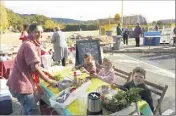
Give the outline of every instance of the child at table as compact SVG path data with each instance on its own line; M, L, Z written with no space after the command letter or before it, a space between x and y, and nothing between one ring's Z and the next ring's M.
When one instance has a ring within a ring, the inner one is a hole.
M92 75L96 73L96 68L95 61L93 59L91 54L90 53L86 53L84 56L84 63L80 65L74 67L77 69L84 68L85 68L88 74L89 73Z
M138 94L140 95L142 100L146 101L149 105L152 111L154 111L153 102L151 95L151 93L149 89L144 82L145 78L146 72L143 68L139 67L135 67L137 68L133 69L132 76L131 80L122 86L119 86L119 88L127 89L128 90L134 87L142 88L143 90Z
M105 58L103 59L103 63L104 69L103 67L97 75L97 77L105 81L106 82L111 84L115 82L115 74L114 70L112 66L112 63L109 59Z

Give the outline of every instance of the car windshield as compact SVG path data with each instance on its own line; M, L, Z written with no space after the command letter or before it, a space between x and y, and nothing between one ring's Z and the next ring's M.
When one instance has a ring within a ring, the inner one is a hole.
M171 33L172 35L171 30L163 30L161 34L162 35L171 35Z

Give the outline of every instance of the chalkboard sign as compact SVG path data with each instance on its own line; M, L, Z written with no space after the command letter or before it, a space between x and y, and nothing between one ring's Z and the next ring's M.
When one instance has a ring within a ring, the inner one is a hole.
M95 61L96 61L100 64L102 64L102 60L100 48L100 44L98 40L79 40L81 41L77 41L76 44L76 57L75 61L76 59L76 64L75 64L76 66L82 64L84 61L84 56L86 53L90 53L93 57Z

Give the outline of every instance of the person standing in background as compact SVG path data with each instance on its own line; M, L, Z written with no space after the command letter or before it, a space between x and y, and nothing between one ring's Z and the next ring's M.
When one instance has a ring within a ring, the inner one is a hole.
M122 36L122 29L120 27L120 23L118 23L117 30L117 35L118 35Z
M116 50L120 49L120 45L122 38L121 40L122 36L122 29L120 27L120 23L118 23L118 25L116 29L117 35L116 37L113 37L113 42L115 42L113 45L113 49Z
M129 31L126 25L125 28L123 30L123 40L124 44L128 45L128 41Z
M23 32L22 30L21 35L19 39L23 41L21 42L23 42L27 39L28 33L27 34L28 24L24 24L23 27Z
M159 27L156 23L155 27L155 31L159 31Z
M176 33L176 26L173 31L174 33L175 35Z
M59 64L61 59L62 62L62 66L65 66L66 64L66 59L68 56L68 47L66 38L65 34L61 31L59 27L55 27L55 32L53 34L51 42L53 43L54 51L54 60L59 62Z
M173 31L174 35L173 40L173 46L175 44L176 40L176 26Z
M144 32L146 32L146 30L143 26L142 31L142 37L144 37Z
M139 24L138 22L137 25L134 30L134 35L136 43L136 47L139 47L140 45L140 38L142 33L142 29L140 25Z

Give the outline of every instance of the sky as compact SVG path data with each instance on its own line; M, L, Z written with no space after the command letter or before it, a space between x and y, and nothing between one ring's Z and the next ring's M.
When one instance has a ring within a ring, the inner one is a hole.
M12 10L17 13L26 14L40 14L45 15L49 17L60 18L69 18L79 20L94 20L103 18L114 17L114 15L118 13L121 14L122 5L122 1L5 1L5 3L6 7ZM133 15L138 15L138 14L142 15L146 18L148 22L151 22L155 20L164 19L170 19L175 18L175 2L174 0L166 1L137 1L127 1L127 0L123 2L123 14L124 16Z

